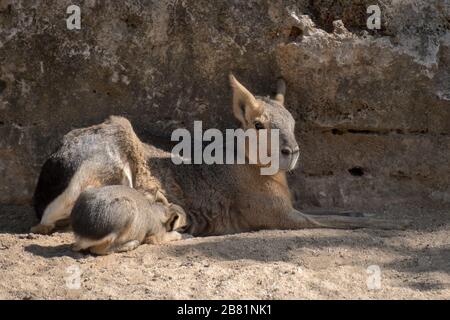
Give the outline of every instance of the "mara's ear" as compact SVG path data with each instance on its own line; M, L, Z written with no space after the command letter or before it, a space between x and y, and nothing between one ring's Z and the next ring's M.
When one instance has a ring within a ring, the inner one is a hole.
M275 101L279 102L280 104L284 106L285 95L286 91L286 84L284 79L280 77L277 81L277 89L275 99Z
M177 220L179 220L179 215L176 213L171 213L168 220L167 219L166 226L166 230L170 232L170 231L174 231L177 224Z
M262 109L257 100L242 84L238 82L234 76L231 73L229 76L230 84L232 88L233 92L233 112L235 117L244 125L248 122L246 119L250 119L262 113Z
M179 206L172 204L169 207L169 217L166 223L166 230L168 231L172 231L181 229L186 226L186 219L184 210Z

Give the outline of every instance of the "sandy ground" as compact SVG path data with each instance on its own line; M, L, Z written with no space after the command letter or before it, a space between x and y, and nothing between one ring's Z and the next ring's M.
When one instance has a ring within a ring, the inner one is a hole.
M402 209L403 214L398 214L397 208L387 208L379 214L391 217L413 217L413 227L407 231L360 230L356 231L333 230L266 231L227 236L189 239L163 246L144 245L131 252L101 257L73 253L69 248L74 238L70 232L58 232L50 236L32 235L26 231L36 222L30 207L0 207L0 298L5 299L120 299L322 299L450 299L450 212L446 210ZM373 273L379 267L380 277Z

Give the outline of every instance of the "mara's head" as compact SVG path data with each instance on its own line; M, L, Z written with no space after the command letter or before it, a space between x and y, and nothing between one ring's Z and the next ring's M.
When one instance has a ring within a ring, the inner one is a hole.
M299 155L299 148L294 133L295 125L295 121L291 114L284 106L284 98L286 85L283 79L279 79L277 83L277 92L274 98L255 96L247 89L232 75L230 75L230 82L233 92L233 110L234 116L238 119L241 124L241 128L245 130L254 129L257 131L258 139L260 142L258 130L267 129L268 135L272 129L278 129L279 135L279 169L283 171L291 170L295 168ZM270 144L269 146L269 154L270 152Z

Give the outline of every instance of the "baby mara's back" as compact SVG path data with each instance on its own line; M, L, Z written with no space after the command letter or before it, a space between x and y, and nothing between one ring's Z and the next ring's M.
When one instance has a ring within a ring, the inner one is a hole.
M77 241L73 249L78 251L88 249L93 253L105 254L115 251L127 251L133 249L143 242L147 237L166 233L166 227L169 208L159 203L154 203L139 191L122 185L116 185L99 188L92 188L83 192L76 202L71 215L72 225Z

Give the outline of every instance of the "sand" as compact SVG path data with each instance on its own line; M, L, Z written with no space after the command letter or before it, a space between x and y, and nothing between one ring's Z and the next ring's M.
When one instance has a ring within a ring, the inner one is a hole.
M57 232L49 236L28 234L29 227L36 222L31 207L3 206L0 210L0 299L7 299L439 299L450 299L450 215L448 210L429 210L416 206L409 209L392 207L380 210L380 214L394 219L408 217L413 220L413 226L406 231L358 230L337 230L325 229L282 231L264 231L224 236L188 239L161 246L143 245L131 252L98 257L71 252L70 246L73 241L73 234L69 231Z

